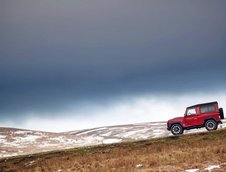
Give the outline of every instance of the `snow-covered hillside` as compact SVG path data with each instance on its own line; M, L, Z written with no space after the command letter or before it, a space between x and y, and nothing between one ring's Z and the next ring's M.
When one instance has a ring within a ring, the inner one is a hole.
M146 139L170 136L172 134L166 130L166 122L154 122L152 123L145 123L125 125L115 126L102 127L77 131L73 131L61 133L55 133L45 132L26 130L7 128L0 128L0 158L25 154L28 154L40 152L52 150L66 149L67 148L89 146L93 145L106 144L117 143L127 141ZM188 131L185 131L185 133L197 132L206 131L204 128L202 129L196 129ZM218 127L220 128L226 127L226 119L223 124Z

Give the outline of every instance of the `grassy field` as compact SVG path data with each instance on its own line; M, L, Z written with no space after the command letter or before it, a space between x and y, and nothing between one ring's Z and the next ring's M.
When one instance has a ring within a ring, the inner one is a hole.
M203 171L208 165L215 164L221 165L219 169L214 171L226 171L226 129L222 129L217 131L193 134L176 137L171 137L147 140L117 144L80 148L70 149L62 151L56 151L16 157L0 159L0 171L3 172L44 172L56 172L87 171L97 172L120 171L124 172L131 171L185 171L186 169L197 168Z

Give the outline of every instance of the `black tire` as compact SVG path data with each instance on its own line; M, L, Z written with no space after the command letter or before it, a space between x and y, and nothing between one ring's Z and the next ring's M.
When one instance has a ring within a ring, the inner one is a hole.
M180 124L173 124L170 129L171 129L171 133L174 135L178 135L183 134L184 129L183 128Z
M224 119L224 115L223 108L219 108L219 114L221 119Z
M208 119L205 123L205 127L208 131L212 131L217 129L218 128L218 124L215 120L211 119L209 121Z

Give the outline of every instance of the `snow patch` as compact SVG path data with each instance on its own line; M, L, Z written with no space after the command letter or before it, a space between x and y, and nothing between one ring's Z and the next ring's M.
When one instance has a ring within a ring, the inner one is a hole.
M39 148L43 148L54 147L59 146L59 144L55 144L47 143L42 143L44 144L38 145Z
M122 141L122 139L104 139L103 142L103 144L109 144L118 143Z
M84 143L88 145L96 144L100 144L104 138L99 136L89 136L84 138Z
M26 166L30 166L34 164L36 162L34 161L30 161L30 162L23 164Z
M165 132L164 130L160 129L156 129L154 130L153 131L153 138L157 138L163 136L164 136Z
M20 135L28 134L32 134L34 132L30 131L20 130L19 131L15 131L14 133Z
M58 143L67 144L73 144L77 143L77 140L73 139L69 139L65 137L61 136L58 137L50 138L51 141L60 142Z
M99 128L88 130L83 131L75 135L79 135L77 136L85 134L89 134L93 132L102 131L100 130L105 130L108 128L104 127L100 127L102 128ZM72 133L73 135L73 132Z
M59 136L60 137L50 138L50 140L55 141L62 143L65 143L65 137Z
M145 166L142 164L138 164L137 163L136 168L141 168Z
M5 138L7 137L4 135L0 135L0 139Z
M150 125L155 126L165 125L164 126L167 124L164 122L160 123L153 123Z
M6 154L0 155L1 158L9 157L13 156L17 156L19 154L15 153L10 153L12 154Z
M185 170L185 172L198 172L200 170L198 169L187 169L189 170Z
M37 141L36 140L40 138L40 136L33 135L29 135L25 137L18 137L14 138L17 140L14 142L19 143L27 142L30 143Z
M206 168L204 169L207 170L209 172L213 171L213 170L221 168L220 167L220 165L210 165Z

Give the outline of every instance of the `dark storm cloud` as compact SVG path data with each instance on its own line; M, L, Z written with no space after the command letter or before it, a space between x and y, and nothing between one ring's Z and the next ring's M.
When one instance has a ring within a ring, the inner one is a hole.
M83 101L98 102L102 103L124 95L146 93L154 94L163 93L172 93L222 89L226 87L225 76L226 70L225 66L226 62L226 25L225 21L226 15L226 4L225 0L209 1L163 1L159 0L155 1L50 1L5 1L0 2L0 114L2 119L14 116L31 112L53 112L64 109L67 105L73 103L78 106Z

